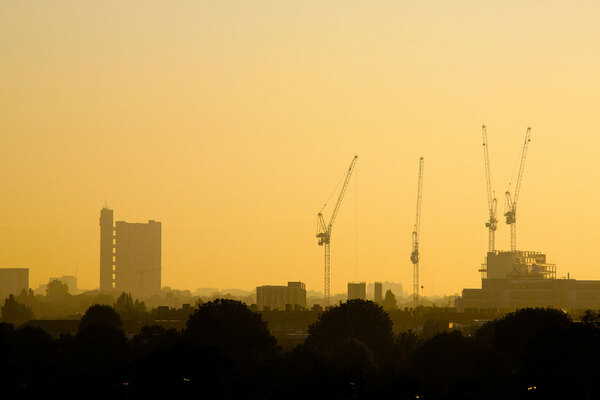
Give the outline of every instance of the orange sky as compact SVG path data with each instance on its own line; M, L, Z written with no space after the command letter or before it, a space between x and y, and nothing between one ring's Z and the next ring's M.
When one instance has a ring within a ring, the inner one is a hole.
M117 219L136 222L152 219L163 221L163 284L186 290L199 287L246 288L302 279L310 290L323 290L322 248L316 245L316 214L342 176L355 152L360 157L332 235L332 292L344 292L348 280L401 282L409 291L412 281L410 255L419 155L425 156L422 228L422 280L425 295L454 293L480 284L478 269L487 247L485 182L480 126L487 123L493 179L499 200L516 168L526 127L533 129L518 211L518 249L545 251L562 276L569 272L577 279L600 279L600 270L594 256L600 222L598 179L600 64L600 4L592 1L467 1L461 2L233 1L29 2L6 0L0 6L0 266L29 266L32 288L53 276L77 273L81 288L97 288L99 272L99 212L106 198ZM498 248L509 248L509 228L502 222L497 233Z

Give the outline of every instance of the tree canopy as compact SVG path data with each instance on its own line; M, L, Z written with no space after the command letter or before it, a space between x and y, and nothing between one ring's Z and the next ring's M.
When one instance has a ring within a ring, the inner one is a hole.
M354 299L329 309L322 313L317 321L309 327L309 337L307 341L307 345L319 351L332 357L348 341L359 341L372 351L376 360L380 362L388 357L390 349L394 346L394 337L392 327L392 322L383 308L372 302L358 299Z
M65 297L69 294L69 289L67 284L59 280L53 280L48 283L46 290L46 296L51 299L61 299Z
M91 325L96 324L101 324L110 326L117 329L121 327L122 321L118 313L114 309L114 308L108 305L100 305L99 304L90 306L82 318L80 322L79 328L79 332L84 330Z
M220 352L236 361L240 366L263 365L273 359L279 353L275 338L270 333L260 314L252 312L246 305L238 301L225 299L218 299L213 301L201 304L197 310L189 318L185 334L189 341L197 346L217 348Z
M33 319L33 313L30 307L27 306L18 302L11 293L7 299L6 297L4 304L1 309L1 320L4 322L8 322L13 324L16 326L23 324L23 323Z

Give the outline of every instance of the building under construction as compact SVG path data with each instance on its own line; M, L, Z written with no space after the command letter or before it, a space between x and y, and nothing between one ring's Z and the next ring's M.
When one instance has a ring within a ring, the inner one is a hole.
M600 309L600 281L578 281L567 278L557 279L556 266L547 262L545 253L517 250L516 239L517 202L520 191L527 151L531 135L531 128L527 128L522 150L516 184L512 193L509 189L505 193L506 200L505 209L506 224L510 225L511 251L499 251L495 249L495 232L497 228L497 200L493 191L488 148L487 128L483 124L482 132L484 160L486 179L488 210L489 215L485 225L488 229L488 250L486 259L480 270L482 277L482 289L463 289L462 295L455 300L455 306L460 312L469 309L494 309L502 311L509 311L526 307L551 307L569 310Z
M546 262L546 255L542 253L523 251L494 251L487 254L486 261L480 270L482 274L482 287L478 289L463 289L462 295L456 299L455 306L460 311L471 309L494 309L502 311L510 311L526 307L552 307L567 310L575 310L596 309L600 308L600 281L585 281L566 278L556 279L556 266Z

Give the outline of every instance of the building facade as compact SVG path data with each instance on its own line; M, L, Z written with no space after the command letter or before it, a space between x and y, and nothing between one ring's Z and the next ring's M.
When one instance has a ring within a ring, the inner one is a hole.
M3 300L11 294L16 296L20 294L23 289L28 290L29 288L29 268L0 268L0 299L3 305Z
M113 291L131 293L133 297L142 299L160 293L161 287L161 222L151 220L146 223L130 223L118 220L113 227L113 211L106 208L101 210L100 225L101 229L100 262L100 291Z
M282 311L288 309L306 308L306 288L304 283L300 282L288 282L287 286L273 286L269 285L265 286L260 286L256 288L257 306L260 311L267 309L272 310L278 310Z
M367 300L366 299L366 282L361 282L359 283L348 283L348 300L357 299Z

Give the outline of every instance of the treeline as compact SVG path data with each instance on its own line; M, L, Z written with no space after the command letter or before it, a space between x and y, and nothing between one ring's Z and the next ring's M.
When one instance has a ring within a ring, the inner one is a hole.
M10 318L18 318L14 320L2 315L2 321L18 325L25 321L33 319L79 319L92 304L115 304L123 301L123 293L115 291L111 292L88 291L78 294L71 294L67 285L59 280L53 280L47 286L44 294L35 294L32 289L24 290L17 294L11 294L8 298L0 300L0 304L4 304L7 299L14 309L9 312ZM122 317L126 319L134 318L138 320L148 319L142 314L150 314L160 306L181 307L183 303L193 305L200 301L208 301L210 298L194 297L187 291L174 290L166 287L161 290L161 295L155 295L143 301L139 299L134 299L130 310L119 310L130 315ZM15 303L25 307L15 307ZM132 314L131 309L136 312Z
M89 308L81 320L77 334L52 338L43 330L25 325L15 329L11 324L0 324L0 383L7 394L15 391L21 398L56 395L67 398L124 398L293 399L297 398L370 399L444 399L599 398L600 390L595 383L600 355L600 318L597 313L588 312L582 321L575 322L563 311L551 309L523 309L487 323L470 335L455 331L445 332L426 338L410 331L394 334L390 317L381 307L369 301L353 300L324 311L310 327L305 343L287 352L282 351L260 315L238 301L220 299L200 305L190 317L183 332L150 325L129 340L123 331L119 315L112 306L96 305Z

